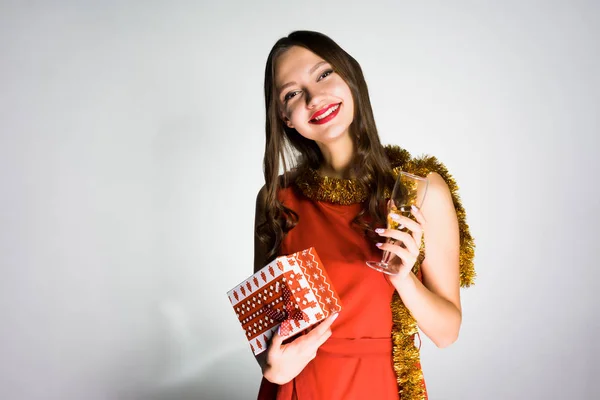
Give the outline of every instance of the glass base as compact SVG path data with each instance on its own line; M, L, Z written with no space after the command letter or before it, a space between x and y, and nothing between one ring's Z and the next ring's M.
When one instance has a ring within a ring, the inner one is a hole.
M391 266L390 264L382 262L367 261L366 264L371 268L380 272L390 275L397 275L398 273L397 269Z

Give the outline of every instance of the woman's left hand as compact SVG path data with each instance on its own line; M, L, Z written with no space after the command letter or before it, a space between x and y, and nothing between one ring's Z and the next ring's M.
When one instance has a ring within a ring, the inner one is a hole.
M417 221L398 214L390 213L390 217L407 229L403 231L396 229L377 229L374 231L383 237L393 239L391 243L385 242L376 244L380 249L391 253L398 257L393 257L390 261L391 266L398 271L398 275L389 275L391 283L398 283L406 279L409 275L420 254L420 247L426 225L426 221L422 213L417 207L413 206L410 211L415 217ZM404 248L399 244L404 244Z

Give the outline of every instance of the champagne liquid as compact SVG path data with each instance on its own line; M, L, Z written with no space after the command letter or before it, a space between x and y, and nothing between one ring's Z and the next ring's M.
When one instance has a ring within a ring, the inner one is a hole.
M398 175L390 197L387 203L388 216L386 222L387 228L391 230L399 230L406 233L410 233L409 229L398 222L390 218L390 215L404 216L416 222L416 220L411 211L411 205L421 206L428 187L428 182L427 178L416 176L402 171L398 171ZM396 260L396 255L384 250L381 262L367 261L366 264L373 269L392 275L397 274L402 265L402 259ZM387 238L386 242L392 245L398 246L406 248L404 241Z
M391 214L401 215L410 218L411 214L411 210L410 205L406 206L396 207L392 205L389 209L387 220L387 225L388 229L392 229L399 230L405 232L409 230L405 227L400 228L400 223L391 218ZM394 254L387 251L383 252L382 262L386 264L390 262L394 255ZM396 240L392 239L388 239L388 243L396 244ZM405 247L403 243L399 243L401 247Z
M387 225L388 229L394 229L398 230L400 223L391 218L390 214L394 214L409 217L412 215L410 211L410 206L402 206L398 208L394 206L391 206L389 212L387 219ZM405 231L408 229L404 227L400 231Z

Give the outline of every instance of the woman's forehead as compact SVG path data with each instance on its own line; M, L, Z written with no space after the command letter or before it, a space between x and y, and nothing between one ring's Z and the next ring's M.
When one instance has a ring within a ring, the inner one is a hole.
M324 63L323 59L314 53L307 49L299 46L293 46L278 57L275 63L275 76L276 86L279 87L285 84L290 80L293 80L295 75L310 74L316 65Z

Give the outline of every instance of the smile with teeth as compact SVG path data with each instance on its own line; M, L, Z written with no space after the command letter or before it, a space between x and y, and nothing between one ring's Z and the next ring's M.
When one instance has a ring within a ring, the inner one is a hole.
M312 120L313 121L318 121L323 119L330 115L330 114L338 109L340 105L338 104L330 108L325 112Z

